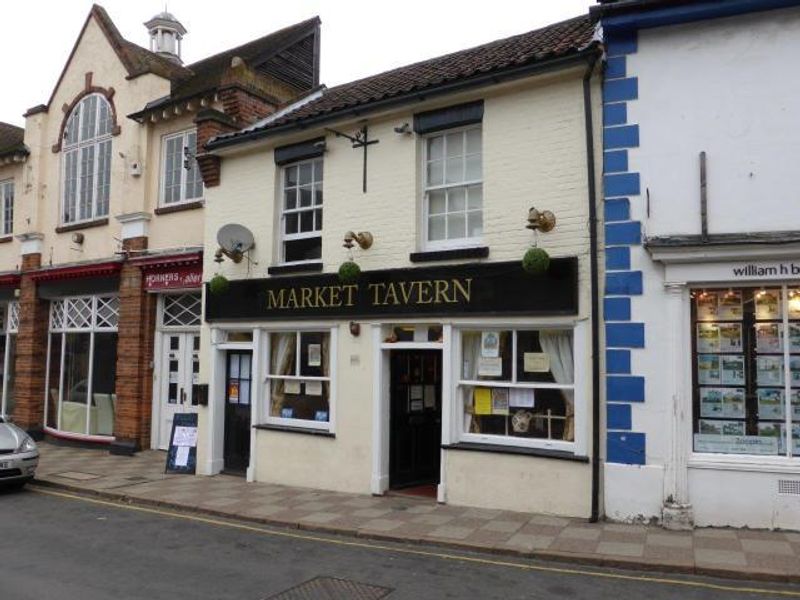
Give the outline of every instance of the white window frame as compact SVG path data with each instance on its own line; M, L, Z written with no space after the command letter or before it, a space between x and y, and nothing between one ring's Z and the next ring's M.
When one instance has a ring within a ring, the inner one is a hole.
M331 433L335 433L336 403L337 361L337 349L338 327L332 326L326 326L314 327L309 325L305 327L273 328L263 331L264 346L265 350L263 354L263 405L259 419L263 424L324 431ZM295 363L297 373L300 365L300 334L305 333L329 333L329 376L321 377L293 375L289 376L278 376L270 373L272 335L276 333L297 333L295 352L298 354ZM327 382L329 391L328 408L328 422L279 417L270 415L271 384L273 380L304 381L314 381Z
M66 343L66 333L90 333L90 352L87 375L87 399L92 398L93 390L93 374L95 343L95 333L118 332L119 310L119 296L114 293L82 296L68 296L52 300L50 304L44 398L45 431L54 432L66 437L72 437L90 440L94 439L103 441L113 439L113 435L104 435L90 434L91 412L87 404L85 429L83 433L65 432L61 431L61 411L64 393L62 385L64 373L64 363ZM50 399L50 370L51 352L54 336L58 336L56 342L61 344L58 390L58 404L56 418L56 429L46 425ZM65 314L68 304L73 301L89 299L91 303L91 315L89 324L82 326L68 326ZM99 324L98 308L100 299L107 300L117 298L116 324L110 325ZM57 324L55 313L62 310L61 320Z
M66 119L61 154L61 171L60 212L58 222L63 225L72 225L89 222L107 217L110 211L112 163L113 159L113 109L107 99L101 94L89 94L80 100ZM80 167L80 159L83 149L93 148L91 207L90 215L84 219L79 218L82 183ZM108 160L108 184L109 192L105 212L99 211L100 173L100 148L107 141L109 145ZM76 168L75 199L75 218L67 220L67 158L74 154L78 164ZM92 96L98 99L95 111L95 134L87 140L80 140L80 134L83 124L83 106ZM109 118L109 128L107 132L100 134L96 133L100 123L100 111L103 104L107 107ZM70 121L78 111L78 141L68 144L67 137L70 126Z
M306 239L319 238L321 249L322 241L322 229L306 232L300 232L292 234L285 234L285 220L287 214L301 214L305 212L313 212L318 209L323 211L323 224L324 222L324 208L325 204L324 183L325 178L324 171L324 158L320 156L281 165L279 172L280 182L280 195L278 205L280 213L278 218L279 230L278 240L280 245L279 249L280 265L294 265L320 262L323 257L298 261L286 261L285 242ZM312 204L308 207L300 207L299 186L299 169L304 164L312 164ZM296 187L298 191L296 208L292 209L285 209L286 175L286 170L295 166L298 170L298 183ZM322 204L314 205L313 188L317 182L314 175L313 164L318 161L323 164L323 178L321 182L323 189L323 197ZM298 217L298 231L300 226Z
M485 223L482 218L482 231L481 236L429 241L429 210L428 191L444 191L457 188L466 188L480 184L482 193L481 212L483 217L485 213L485 204L483 168L484 151L483 132L483 124L479 123L466 126L442 130L422 136L422 162L420 171L421 193L421 200L422 208L420 212L422 221L420 229L422 233L421 247L428 251L475 247L483 245ZM427 181L428 147L429 140L438 137L446 138L447 134L464 133L471 130L479 130L481 134L481 178L476 180L466 180L453 184L443 183L446 176L446 146L443 151L445 163L443 174L443 181L442 185L429 186ZM464 202L469 202L467 197Z
M582 456L587 454L585 428L591 394L587 387L589 367L585 347L588 340L587 321L541 324L518 324L500 325L495 323L483 325L477 324L461 324L453 326L453 344L455 358L452 377L452 399L453 431L458 442L477 443L498 446L562 451ZM517 349L516 334L512 338L512 351L513 355L511 381L463 379L463 345L462 332L467 331L539 331L543 330L567 330L573 333L573 358L574 368L572 384L533 382L516 382L516 355ZM573 426L574 432L573 441L541 438L527 438L489 434L477 434L464 431L464 414L463 387L490 387L569 390L573 391L574 405Z
M187 197L187 193L188 175L190 170L183 166L186 160L196 160L196 143L197 129L187 129L179 132L175 132L163 135L161 139L160 165L159 202L159 206L164 207L169 207L189 203L202 202L204 199L205 186L200 176L201 192L200 196L194 197ZM166 201L166 194L167 146L170 140L182 138L182 147L180 175L180 190L179 199L175 201ZM188 138L191 134L195 134L195 148L191 148L188 142ZM190 158L186 158L186 148L189 148ZM196 165L197 174L200 175L199 165Z
M13 235L15 190L14 179L0 180L0 211L2 211L0 221L0 237Z
M2 397L0 397L0 415L8 415L7 410L9 391L14 392L8 389L9 377L9 373L14 370L15 365L11 363L10 349L12 345L12 337L18 335L19 313L19 302L16 300L12 300L3 304L0 310L2 313L2 319L0 319L0 329L5 335L4 362L0 366L3 370Z

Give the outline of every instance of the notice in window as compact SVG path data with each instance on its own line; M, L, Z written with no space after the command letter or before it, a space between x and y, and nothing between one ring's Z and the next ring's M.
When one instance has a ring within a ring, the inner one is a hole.
M436 408L436 389L435 385L426 385L424 388L424 404L425 408Z
M727 292L719 299L718 316L719 320L727 320L731 321L735 320L740 321L743 319L743 312L742 295L741 291L731 291Z
M510 391L509 403L510 407L517 408L533 408L535 403L534 389L525 388L512 388Z
M486 358L495 358L499 357L500 347L500 336L499 332L491 331L485 331L481 333L481 357Z
M228 388L228 402L231 404L239 404L239 381L237 380L235 381L229 381Z
M756 293L755 301L756 311L756 320L777 320L781 318L781 309L780 290L763 290Z
M724 355L721 357L722 369L722 385L745 385L745 364L744 357L740 355Z
M696 307L697 305L697 320L702 321L714 321L718 319L717 295L715 293L703 292L697 297Z
M509 390L506 388L492 388L492 415L509 415Z
M321 357L321 344L308 344L308 367L320 367L322 362Z
M777 353L782 352L782 328L780 324L776 323L757 323L755 326L756 348L758 353Z
M530 352L525 352L523 355L523 371L529 373L545 373L550 371L550 362L548 353Z
M478 375L486 377L498 377L502 376L502 361L501 357L493 358L480 357L478 364Z
M180 447L197 447L198 431L196 427L176 426L173 441L173 445Z
M285 380L284 383L284 390L285 394L297 395L301 393L301 382L294 380Z
M698 380L699 384L704 385L713 385L721 383L721 377L719 356L711 354L699 354L697 358Z
M492 396L490 388L475 388L474 393L474 415L488 415L492 414Z

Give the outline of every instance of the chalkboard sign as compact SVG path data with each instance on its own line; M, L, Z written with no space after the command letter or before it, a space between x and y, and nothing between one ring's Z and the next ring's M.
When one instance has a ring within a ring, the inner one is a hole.
M167 473L195 474L196 470L196 463L198 420L197 413L179 413L174 415L165 471Z

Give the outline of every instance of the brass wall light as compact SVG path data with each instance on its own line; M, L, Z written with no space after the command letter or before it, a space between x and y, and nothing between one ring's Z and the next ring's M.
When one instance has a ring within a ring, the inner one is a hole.
M356 243L361 249L366 250L372 246L374 240L373 235L369 232L360 232L356 233L352 231L348 231L344 237L343 247L349 250L351 250Z
M529 210L526 228L545 232L551 231L555 226L556 222L556 218L553 212L548 210L540 211L532 206Z

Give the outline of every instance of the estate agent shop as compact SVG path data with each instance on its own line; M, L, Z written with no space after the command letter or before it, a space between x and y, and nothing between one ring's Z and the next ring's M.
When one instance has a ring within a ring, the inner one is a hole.
M411 493L458 505L590 517L593 506L593 441L592 269L593 140L599 140L591 115L598 92L597 50L589 20L577 19L470 50L316 93L247 129L218 136L206 146L220 161L219 184L207 188L204 314L201 381L209 385L207 406L199 407L198 474L239 471L253 481L364 494ZM524 269L522 260L534 243L550 257L548 268ZM529 56L529 67L549 64L550 71L518 74L500 85L507 68L520 68L519 56ZM393 107L377 109L370 98L375 90L395 98ZM427 90L425 98L403 96L407 87ZM440 88L442 78L461 83L464 89ZM358 118L335 107L359 104Z

